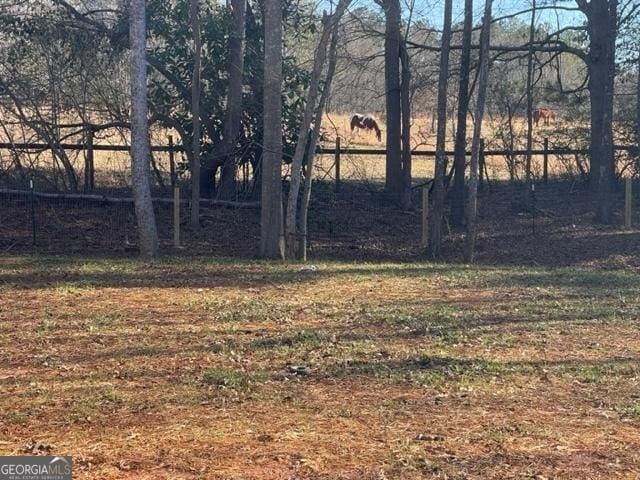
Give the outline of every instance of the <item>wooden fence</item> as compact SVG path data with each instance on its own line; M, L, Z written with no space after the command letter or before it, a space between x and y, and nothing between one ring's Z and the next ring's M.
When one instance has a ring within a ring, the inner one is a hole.
M0 150L43 152L53 148L72 151L86 151L84 184L86 192L94 189L94 176L93 155L94 151L127 152L131 149L129 145L116 145L94 144L93 135L88 135L85 143L79 144L59 143L54 145L43 143L18 143L0 142ZM334 148L319 148L318 153L324 155L331 155L335 157L334 170L334 176L336 184L336 189L339 189L341 178L341 155L355 155L386 156L386 149L363 149L345 148L341 147L340 137L338 137ZM549 148L549 140L545 138L543 144L543 148L530 150L531 155L543 156L543 171L542 176L544 183L548 181L550 156L573 155L589 155L589 149ZM175 184L176 167L173 154L185 151L185 146L178 144L174 144L171 135L167 145L154 145L150 147L153 152L169 153L172 188ZM485 150L483 141L481 143L480 166L480 173L482 177L484 170L484 158L492 156L507 157L524 156L530 153L525 149L514 149ZM619 145L614 147L615 151L625 151L640 154L640 147L633 145ZM411 157L435 157L436 150L414 150ZM445 151L446 156L453 156L454 151ZM466 156L470 156L471 152L466 150Z

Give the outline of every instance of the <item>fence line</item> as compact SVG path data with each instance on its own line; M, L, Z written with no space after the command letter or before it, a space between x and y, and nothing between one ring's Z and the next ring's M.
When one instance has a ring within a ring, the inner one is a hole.
M45 143L22 143L0 142L0 150L21 151L43 151L53 148L74 151L87 151L85 162L85 191L90 191L94 189L94 172L93 157L95 151L122 152L130 152L130 145L115 145L95 144L93 133L90 129L83 143L57 143L53 144ZM530 151L526 149L511 149L489 150L481 149L481 167L484 166L486 157L505 157L522 156L530 154L543 157L543 182L548 182L549 162L549 156L576 155L589 155L589 149L583 148L578 149L566 148L549 148L549 138L544 138L542 149L538 148ZM335 148L318 148L317 153L323 155L332 155L336 159L334 164L336 189L339 189L340 181L340 165L341 155L369 155L386 156L386 149L362 148L341 148L341 138L337 136ZM169 153L170 161L171 186L174 187L176 183L176 176L175 153L186 152L186 146L174 143L172 136L168 136L168 145L151 145L151 152ZM415 150L411 152L413 157L436 157L436 150ZM613 150L640 153L640 146L632 145L616 145ZM454 151L448 150L444 152L448 156L454 155ZM470 156L471 152L466 150L465 155ZM484 176L483 167L479 175Z
M0 194L52 199L69 200L85 200L103 203L134 203L133 197L117 197L101 195L60 193L53 193L39 192L32 190L0 189ZM223 206L237 208L259 208L261 203L257 201L249 202L243 202L213 199L203 199L199 202L206 205ZM155 197L151 199L155 203L174 204L174 198ZM191 200L185 199L181 199L180 204L189 204Z
M45 143L16 143L0 142L0 149L16 151L19 150L25 151L32 150L47 150L53 148L58 148L63 150L78 151L88 150L89 144L81 144L57 143L53 145ZM129 152L131 147L127 145L115 145L91 144L91 148L95 151ZM152 145L151 150L155 152L185 152L184 146L176 144L174 145Z
M63 143L52 145L44 143L16 143L0 142L0 149L9 150L46 150L54 147L65 150L80 151L89 149L87 144L73 144ZM318 149L318 154L335 155L338 151L344 155L386 155L386 149L374 149L368 148L364 149L335 147ZM548 139L544 139L546 148L530 150L532 155L585 155L589 153L589 148L578 149L566 148L548 148ZM484 156L526 155L529 151L525 149L502 149L500 150L484 150ZM151 145L151 150L155 152L176 153L185 151L184 145L170 143L169 145ZM131 147L127 145L114 145L92 144L91 148L96 151L129 152ZM436 157L436 150L413 150L412 156L423 157ZM620 151L637 152L640 147L633 145L616 145L613 150ZM449 156L454 155L454 151L448 150L444 153ZM471 151L465 151L466 156L471 156Z

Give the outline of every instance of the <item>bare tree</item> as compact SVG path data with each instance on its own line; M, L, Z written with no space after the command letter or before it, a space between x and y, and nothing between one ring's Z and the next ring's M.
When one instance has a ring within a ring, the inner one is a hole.
M527 185L531 180L531 168L532 158L533 136L533 104L534 100L533 95L533 70L534 52L535 30L536 8L536 0L532 0L532 4L531 19L529 33L529 49L527 57L527 81L526 86L527 108L527 127L526 164L525 168Z
M640 167L640 52L636 64L637 72L636 95L636 137L637 157L637 161Z
M477 198L479 171L480 146L486 99L486 96L489 74L492 8L493 0L485 0L485 7L480 42L480 62L474 123L468 199L467 212L467 230L464 256L466 261L471 262L474 257L477 222Z
M411 124L411 70L410 59L407 48L406 35L401 43L400 57L402 69L401 82L401 136L402 158L402 179L403 183L402 194L402 204L405 209L409 209L411 205L412 165Z
M338 26L338 21L334 25L334 30L329 51L328 67L322 93L315 112L315 117L314 126L309 147L309 158L307 162L304 188L301 202L299 223L300 227L299 251L301 255L301 260L306 261L307 249L308 227L308 212L311 194L312 180L313 171L315 156L315 151L320 132L322 117L329 97L336 68L337 58Z
M282 52L283 45L282 28L282 5L281 0L264 0L264 98L263 133L264 131L262 165L261 214L261 233L259 255L263 258L284 258L283 231L282 178L282 108L281 92L283 59Z
M458 105L454 157L454 176L452 193L451 218L453 224L462 226L464 215L464 196L466 161L466 148L467 120L469 105L469 84L471 61L471 50L473 19L473 0L465 0L463 32L458 91Z
M147 97L147 77L145 0L130 0L131 80L131 122L132 142L131 146L132 162L132 180L139 241L140 253L146 257L154 257L158 251L158 237L150 187L150 152Z
M229 40L228 80L227 101L223 131L223 136L221 150L221 161L222 165L219 194L221 198L232 198L236 190L236 172L235 149L242 119L242 98L243 86L244 52L246 9L246 0L231 0L233 22Z
M190 0L190 20L193 37L193 64L192 87L191 109L193 126L192 149L191 180L191 205L190 224L192 228L199 229L200 205L200 143L201 137L200 110L201 82L201 57L202 49L199 8L199 0Z
M333 15L325 14L322 20L323 27L314 56L314 60L304 112L298 135L298 139L291 165L291 179L287 206L285 228L286 226L286 255L289 259L297 257L298 212L298 199L300 188L303 162L308 141L308 134L316 106L322 73L325 65L329 43L335 24L339 21L351 0L340 0ZM322 121L316 117L316 123Z
M438 91L437 124L436 155L434 178L434 197L430 228L429 253L434 258L439 258L441 253L442 229L442 223L444 210L445 194L446 152L447 95L449 74L449 63L451 36L452 8L452 0L445 0L443 31L441 41L441 52L439 76Z

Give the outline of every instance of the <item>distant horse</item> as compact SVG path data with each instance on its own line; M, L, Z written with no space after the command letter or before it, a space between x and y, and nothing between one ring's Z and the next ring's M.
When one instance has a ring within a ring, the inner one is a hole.
M533 119L536 127L538 124L542 118L544 125L549 125L550 121L551 120L555 121L556 116L554 111L550 108L538 108L534 110L533 115Z
M371 115L354 114L351 119L351 123L350 125L352 134L356 128L365 130L370 131L375 131L378 141L381 141L381 131L375 119Z

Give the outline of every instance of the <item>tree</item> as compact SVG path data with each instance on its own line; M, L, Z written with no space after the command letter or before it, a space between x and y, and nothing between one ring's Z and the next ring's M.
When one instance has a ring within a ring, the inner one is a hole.
M154 257L158 251L158 237L150 187L150 148L148 128L146 38L145 0L130 0L131 80L131 129L132 179L136 217L137 221L140 253L145 257Z
M191 187L191 205L190 224L192 228L198 229L200 225L199 221L200 213L200 143L201 139L200 116L201 74L201 59L202 47L200 21L199 6L199 0L190 0L190 22L193 35L193 58L192 91L191 105L192 115L192 125L193 129L192 138Z
M299 257L297 250L298 245L297 236L299 231L298 220L298 199L301 183L303 162L308 146L308 134L316 107L322 73L324 68L331 36L335 31L335 26L339 21L351 0L340 0L333 15L324 15L322 20L323 28L314 55L314 60L303 117L299 129L298 139L291 164L291 179L287 205L285 226L286 230L286 257L291 258ZM322 112L320 112L320 116L315 118L316 125L320 123ZM312 173L307 166L307 175Z
M452 6L452 0L445 0L443 31L441 41L441 52L438 89L437 124L436 157L434 179L434 199L431 217L429 249L432 258L439 258L441 253L442 229L442 223L444 210L445 194L446 152L447 95L449 74L449 59L451 38Z
M405 209L409 209L411 205L412 165L411 124L411 73L410 58L406 47L406 34L401 43L400 60L402 69L401 82L401 136L402 158L402 179L403 183L402 192L402 204Z
M322 116L328 101L334 76L336 71L337 57L338 25L336 21L334 25L334 30L329 51L328 65L323 90L315 112L315 120L309 147L309 157L307 162L304 189L301 202L299 223L300 227L299 251L301 256L301 260L306 261L307 249L308 227L308 212L311 194L312 180L316 146L320 133Z
M485 0L484 14L480 40L480 63L478 80L476 106L474 118L474 126L472 144L468 200L467 211L467 230L464 256L467 263L473 260L475 248L477 213L477 198L479 171L479 162L481 138L489 73L491 32L492 0Z
M615 164L613 138L613 107L615 72L616 67L615 58L618 23L618 0L576 0L577 5L587 18L587 31L589 38L589 49L587 60L589 78L588 85L591 109L590 180L592 188L597 194L597 202L596 220L608 224L611 220L611 190L615 172Z
M231 0L232 15L233 19L228 45L228 80L226 110L223 129L223 136L221 148L221 161L222 165L219 196L228 199L234 196L236 189L236 169L235 150L241 125L242 113L245 26L246 18L246 0Z
M282 175L282 103L281 95L283 58L282 53L283 46L282 27L282 5L281 0L264 0L264 69L263 130L264 134L262 164L261 217L261 231L259 255L263 258L284 258L283 232Z
M532 0L532 6L531 19L529 33L529 49L527 57L527 82L526 86L527 108L527 141L526 166L525 168L527 185L531 180L531 168L532 158L533 136L533 72L534 50L535 30L536 8L536 0Z
M636 145L638 149L638 156L640 162L640 56L639 54L636 64L637 71L636 92L636 138Z
M383 0L383 5L385 16L385 89L387 126L386 139L386 168L385 191L397 200L403 193L403 179L401 149L401 111L400 50L401 31L400 33L401 13L399 0Z
M465 187L467 118L469 106L469 84L471 60L471 49L473 18L473 0L465 0L463 32L458 91L458 103L456 131L454 153L454 174L452 194L451 220L454 225L462 225L464 214L464 199Z

